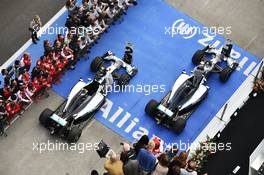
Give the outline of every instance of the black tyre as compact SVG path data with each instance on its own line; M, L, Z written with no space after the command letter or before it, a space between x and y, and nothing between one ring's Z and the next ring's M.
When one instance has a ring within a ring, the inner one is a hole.
M145 107L145 111L148 115L153 116L155 116L157 113L157 108L159 104L156 100L152 99L152 101L151 99Z
M90 66L90 67L93 72L97 72L99 69L103 64L103 59L100 57L96 57L92 62Z
M128 64L132 64L132 56L129 54L128 54L124 56L123 61Z
M69 132L66 138L68 142L72 143L76 143L79 139L81 137L82 131L79 127L74 126L73 128L72 126L72 128Z
M49 123L49 118L53 113L53 111L47 108L44 110L43 110L39 117L39 122L43 125L47 127Z
M204 51L200 50L197 50L193 56L192 59L192 63L195 65L199 65L200 63L203 59L204 55Z
M120 85L122 87L129 84L129 83L131 79L130 75L129 75L125 73L126 74L122 74L119 78L118 81L118 85Z
M224 68L220 73L220 77L219 75L220 80L224 83L227 82L230 77L232 73L233 69L229 67Z
M173 126L172 127L175 132L179 134L180 133L183 131L186 125L186 120L182 118L178 118L175 122Z

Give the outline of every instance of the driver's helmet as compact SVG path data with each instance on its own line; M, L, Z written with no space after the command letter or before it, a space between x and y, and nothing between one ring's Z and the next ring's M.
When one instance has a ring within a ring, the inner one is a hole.
M105 70L104 66L101 66L97 72L95 76L95 80L99 81L102 77L106 75L106 68Z
M113 54L113 52L112 51L108 51L107 54L108 56L112 56Z
M105 75L106 73L106 68L103 66L102 65L99 69L100 74Z
M205 66L211 67L212 65L211 61L205 61Z

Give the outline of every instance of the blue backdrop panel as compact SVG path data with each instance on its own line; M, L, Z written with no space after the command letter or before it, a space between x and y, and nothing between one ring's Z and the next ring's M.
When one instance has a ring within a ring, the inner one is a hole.
M139 72L130 83L136 86L157 85L165 85L166 92L170 89L174 82L183 70L190 72L194 67L191 62L191 58L194 52L198 49L204 47L201 43L202 39L207 38L202 34L197 34L187 40L185 35L171 35L172 30L170 28L175 21L182 20L188 25L203 28L201 24L181 12L177 11L161 0L140 0L138 6L129 9L128 14L121 23L118 23L110 28L108 33L104 35L92 49L89 57L93 58L101 55L108 50L112 50L116 55L122 57L124 52L124 46L127 41L134 43L134 65L138 66ZM144 108L148 101L153 98L159 101L166 93L151 93L149 96L147 92L139 93L134 92L126 93L111 93L108 97L110 100L104 108L96 114L96 119L122 136L130 141L134 141L144 132L151 136L156 135L160 137L167 143L184 142L192 142L216 114L225 103L238 88L246 78L244 72L250 64L259 62L259 60L254 56L235 45L234 49L239 55L238 61L242 60L246 56L248 60L240 70L234 73L229 81L225 84L221 83L217 75L212 75L207 82L209 87L211 88L208 97L191 116L184 131L178 135L166 128L157 124L152 118L145 114ZM91 59L87 60L82 59L78 64L74 71L68 71L62 79L62 83L53 87L53 90L61 96L66 97L73 85L77 82L80 77L84 79L89 77L93 78L94 74L89 70ZM34 59L42 55L43 50L42 45L33 45L28 50ZM67 14L65 13L57 20L53 26L63 26L65 22ZM206 42L206 44L211 44L219 41L222 45L224 40L221 36L215 36ZM53 42L56 35L44 35L41 40L48 39ZM112 117L118 111L122 111L118 116Z

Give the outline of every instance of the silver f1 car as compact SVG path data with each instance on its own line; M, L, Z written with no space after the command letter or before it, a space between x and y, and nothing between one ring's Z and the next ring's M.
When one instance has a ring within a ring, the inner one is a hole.
M104 104L106 96L108 92L107 88L112 85L113 82L109 81L113 75L117 76L116 79L121 85L126 85L133 76L137 73L137 69L133 66L127 63L115 56L113 56L112 52L108 52L106 59L107 61L107 58L113 62L109 67L105 68L103 64L98 65L99 61L98 57L91 63L91 67L99 66L95 78L88 83L85 83L81 78L75 85L71 90L66 101L59 106L55 111L49 109L45 109L40 115L39 119L40 123L50 130L51 134L58 133L62 137L66 138L70 143L77 142L81 136L82 130L99 109ZM126 68L126 72L118 77L116 72L121 68Z
M205 84L207 79L212 72L220 73L220 81L226 82L229 78L232 72L237 68L238 64L235 60L230 57L232 46L231 42L228 40L223 48L219 50L216 49L212 46L207 46L202 50L198 50L193 56L192 60L193 64L197 65L190 76L186 72L182 72L182 73L175 82L172 88L163 99L159 102L153 99L146 105L145 109L146 113L153 117L160 123L161 123L167 127L172 129L178 133L182 132L185 127L187 119L195 109L206 97L210 88ZM217 64L223 61L227 62L227 66L224 68L222 68Z

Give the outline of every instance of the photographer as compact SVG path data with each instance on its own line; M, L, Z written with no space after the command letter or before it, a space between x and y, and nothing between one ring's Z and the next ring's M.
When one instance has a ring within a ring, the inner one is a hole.
M123 168L123 163L118 157L115 153L112 153L112 155L110 155L110 158L106 160L106 161L104 165L105 170L107 171L108 175L124 175Z

